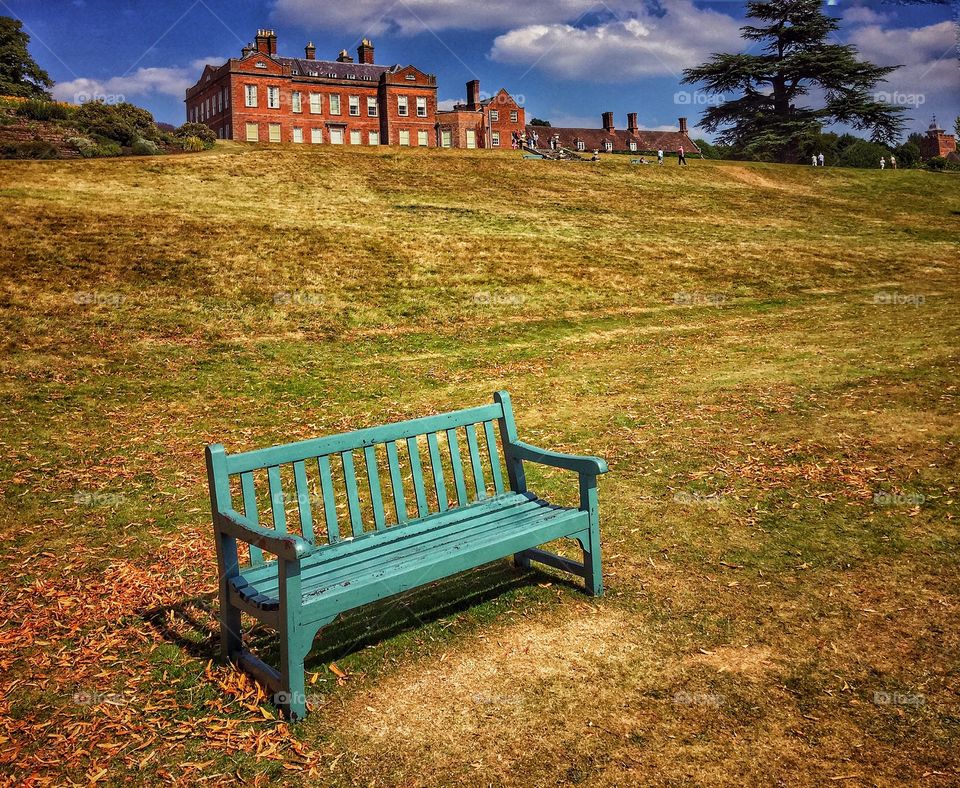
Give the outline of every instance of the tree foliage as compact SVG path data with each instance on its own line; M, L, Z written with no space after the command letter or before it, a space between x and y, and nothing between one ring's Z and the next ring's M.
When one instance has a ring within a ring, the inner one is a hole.
M50 98L49 89L53 87L53 82L47 73L33 59L28 50L30 36L23 30L22 21L8 17L0 17L0 95L5 95L32 98Z
M748 18L759 23L741 27L743 39L762 45L759 54L716 54L706 63L684 71L684 83L703 83L708 94L729 98L707 108L699 126L717 134L717 143L729 145L743 155L763 160L796 161L800 156L801 141L830 123L843 123L859 130L870 130L872 142L894 144L904 129L903 109L877 99L874 88L899 66L882 67L858 59L855 47L831 42L829 37L838 30L838 20L823 14L820 0L753 0L748 3ZM821 106L806 106L805 99L813 92L823 96Z

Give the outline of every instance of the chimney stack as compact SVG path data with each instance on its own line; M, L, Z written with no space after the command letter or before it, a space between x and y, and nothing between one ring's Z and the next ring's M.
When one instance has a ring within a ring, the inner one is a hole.
M275 31L264 29L259 29L255 41L257 51L261 54L269 56L273 56L277 54L277 37Z
M364 64L374 64L374 47L372 43L369 39L364 38L358 48L358 62Z
M636 133L638 130L638 113L628 113L628 131L631 133Z
M612 132L615 128L614 119L614 112L604 112L602 117L603 121L603 126L604 130L608 132Z
M680 117L679 120L680 133L687 134L688 132L687 118L683 117Z
M337 59L337 62L344 63L353 63L354 59L349 55L346 49L342 49Z
M306 60L316 60L316 48L312 42L309 42L305 48L305 56Z
M480 80L474 79L466 84L467 98L467 108L472 111L475 111L479 109Z

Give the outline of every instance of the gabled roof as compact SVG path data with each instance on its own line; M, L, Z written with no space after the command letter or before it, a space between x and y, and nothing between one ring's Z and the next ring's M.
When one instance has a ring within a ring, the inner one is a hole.
M276 57L272 58L290 69L294 76L315 76L323 78L344 79L352 79L370 81L379 81L381 75L387 72L396 72L402 68L398 65L388 66L358 63L348 63L336 61L308 60L299 58Z
M612 142L614 150L629 150L630 142L637 142L637 150L656 150L661 148L666 151L675 151L682 145L686 152L699 152L699 148L687 134L679 131L666 131L640 130L633 132L623 129L608 131L604 129L570 128L560 128L536 126L527 126L527 132L536 131L544 144L554 135L559 135L561 144L565 147L574 148L577 141L583 141L587 150L604 150L606 141Z

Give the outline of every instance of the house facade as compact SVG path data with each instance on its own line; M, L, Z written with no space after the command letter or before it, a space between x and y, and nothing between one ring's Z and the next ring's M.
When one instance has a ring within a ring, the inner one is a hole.
M602 128L597 129L530 126L526 129L528 137L535 132L539 138L538 148L558 147L580 152L621 153L631 153L654 152L661 149L667 153L676 153L682 145L685 154L700 154L700 150L689 136L687 118L680 117L677 131L660 131L640 129L638 125L638 113L629 113L627 129L616 129L613 112L605 112L602 116Z
M514 133L520 135L526 124L524 108L503 88L492 97L481 99L479 79L466 84L466 102L455 105L452 109L437 112L438 141L442 147L463 148L510 149Z
M317 60L313 43L306 45L303 58L279 57L275 31L259 30L254 43L244 48L240 58L232 58L220 66L207 66L196 85L186 91L187 120L208 125L222 139L256 142L349 145L393 145L434 148L437 144L436 124L437 78L412 66L385 66L374 63L374 45L365 38L358 48L356 60L344 50L334 61Z
M957 150L956 136L945 133L947 132L938 125L935 116L920 144L922 158L927 159L935 157L945 157L952 153L956 154Z

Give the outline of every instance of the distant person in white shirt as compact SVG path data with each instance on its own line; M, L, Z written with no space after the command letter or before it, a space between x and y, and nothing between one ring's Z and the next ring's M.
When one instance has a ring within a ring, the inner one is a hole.
M678 148L678 165L688 166L685 157L684 149L682 145Z
M658 161L658 165L662 166L664 163L664 153L662 149L658 149L657 154Z
M897 169L897 163L896 159L894 155L890 155L890 162L891 166L893 169Z
M816 167L818 164L818 158L816 154L812 154L812 166Z
M821 151L818 156L818 162L820 167L823 167L824 165L825 158L823 153Z
M881 157L880 160L880 169L883 170L885 169L886 163L885 157Z

